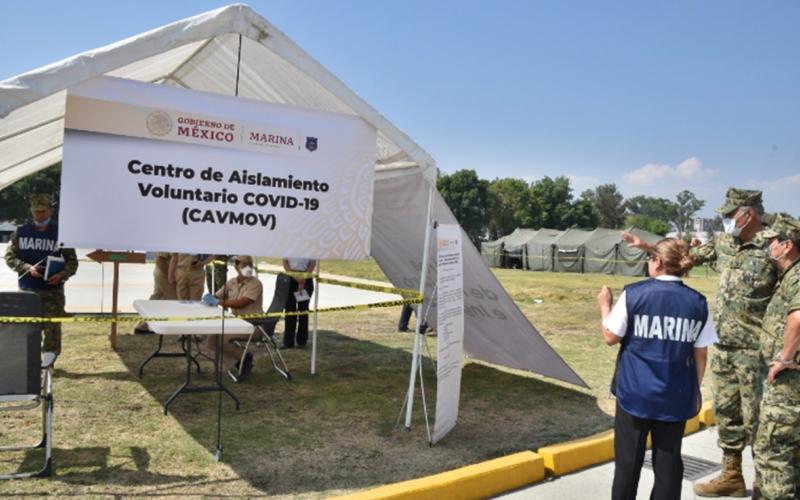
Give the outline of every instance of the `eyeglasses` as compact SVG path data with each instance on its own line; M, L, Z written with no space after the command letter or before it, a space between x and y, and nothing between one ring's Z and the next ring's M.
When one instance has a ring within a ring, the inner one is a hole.
M650 253L648 253L646 258L648 262L649 261L652 261L659 257L658 255Z

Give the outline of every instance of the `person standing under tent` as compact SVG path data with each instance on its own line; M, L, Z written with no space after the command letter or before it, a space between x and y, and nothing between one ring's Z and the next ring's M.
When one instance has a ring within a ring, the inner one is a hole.
M177 300L200 300L203 295L205 280L204 266L212 260L213 256L204 254L195 254L177 253L172 255L169 271L170 282L176 285Z
M314 291L314 280L310 277L292 276L292 281L289 290L285 309L287 313L297 312L301 315L287 315L284 320L285 328L283 342L283 349L295 348L295 344L301 348L305 347L308 339L308 314L310 299ZM316 264L315 260L303 258L283 258L283 269L288 273L313 273Z
M239 255L234 258L234 265L238 275L224 284L213 294L206 294L201 298L205 304L211 306L220 306L230 310L234 315L255 314L263 314L263 284L254 274L253 258L248 255ZM235 340L247 340L250 335L223 335L222 344L223 369L227 371L234 382L238 383L249 377L253 366L253 355L249 351L245 356L240 376L239 369L241 350L231 343ZM204 349L212 353L216 353L220 340L218 335L209 335L206 340Z
M177 292L175 283L171 283L169 279L169 270L172 254L165 252L157 252L155 255L155 262L153 274L154 284L154 289L148 300L177 300ZM143 334L152 333L145 322L139 322L134 329L134 334Z
M65 305L64 282L76 273L79 265L75 249L58 247L58 225L53 219L52 196L48 194L31 194L30 199L32 222L18 227L11 238L5 254L7 266L19 274L18 283L20 290L36 293L41 300L45 316L54 317L65 315ZM61 323L45 323L42 351L61 354ZM56 267L61 267L57 272L52 272ZM63 260L57 264L58 257ZM48 275L48 264L51 271Z
M615 388L617 400L614 430L615 469L612 490L612 500L634 500L637 496L637 489L649 434L652 440L655 481L650 499L679 500L683 475L681 448L686 421L698 414L701 406L700 386L706 366L707 348L718 339L704 296L683 283L681 279L693 266L686 242L668 237L655 245L650 252L648 263L649 279L627 285L612 310L612 292L605 285L597 297L602 319L602 334L606 345L621 344Z

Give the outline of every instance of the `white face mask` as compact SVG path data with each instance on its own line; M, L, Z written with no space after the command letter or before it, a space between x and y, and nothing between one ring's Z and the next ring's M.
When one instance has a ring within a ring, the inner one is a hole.
M41 228L46 227L50 224L51 219L49 216L48 218L42 221L34 221L34 225L37 227Z
M253 273L253 268L249 266L246 266L240 270L242 276L248 278L249 278L253 277L254 271Z
M734 237L737 237L741 234L743 227L739 227L735 224L739 218L745 215L749 214L749 208L745 208L737 215L731 218L724 218L722 220L724 232Z
M742 228L736 226L736 219L732 218L725 218L722 220L724 232L729 235L736 237L740 235Z
M770 246L769 257L771 260L776 262L778 261L786 255L786 252L782 255L776 256L774 256L772 251L773 247L777 247L780 248L780 243L775 244L777 245L772 245Z

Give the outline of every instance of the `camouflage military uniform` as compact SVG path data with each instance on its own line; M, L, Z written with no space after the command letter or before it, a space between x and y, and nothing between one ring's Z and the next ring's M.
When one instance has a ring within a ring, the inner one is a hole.
M800 482L800 426L800 371L786 370L780 372L773 383L765 383L763 397L760 408L760 416L757 439L754 447L756 467L761 478L761 491L765 498L772 499L795 498L795 489ZM763 328L761 336L761 350L765 360L771 360L782 351L788 314L800 309L800 261L795 261L781 276L779 284L763 318ZM800 223L796 223L797 237L800 238Z
M74 249L56 248L57 232L57 225L52 221L45 229L38 229L32 224L21 225L12 236L6 251L5 258L8 267L20 274L19 285L21 290L34 292L41 297L45 317L56 317L65 315L64 282L77 272L78 260ZM34 265L43 272L46 260L42 258L49 255L59 255L64 258L64 269L60 271L62 278L58 285L50 285L41 278L34 278L30 273L30 268ZM44 327L44 336L43 351L61 353L61 323L47 323ZM38 210L50 209L50 195L31 195L31 209Z
M747 444L752 444L758 422L758 404L760 397L761 378L764 372L764 364L760 357L759 344L762 317L772 295L777 276L775 265L769 258L769 242L758 232L750 241L744 242L737 238L726 234L720 235L713 244L693 249L691 253L696 263L712 262L719 275L714 321L718 331L719 338L710 368L714 375L713 384L713 401L715 418L718 424L719 446L725 451L741 452Z

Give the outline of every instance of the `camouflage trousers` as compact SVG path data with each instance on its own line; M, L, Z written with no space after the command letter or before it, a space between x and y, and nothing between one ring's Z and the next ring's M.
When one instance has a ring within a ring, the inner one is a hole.
M26 290L37 294L41 300L45 317L56 317L65 315L65 295L63 286L59 286L45 289L34 289ZM61 351L61 323L46 323L43 328L44 336L42 351L60 353Z
M760 407L760 422L754 448L756 469L759 471L761 492L765 499L795 499L795 491L800 492L800 432L800 372L787 370L779 374L774 383L764 383L763 398Z
M719 347L715 349L710 368L713 374L713 409L718 428L719 439L718 444L723 451L741 452L748 444L753 444L758 424L758 407L761 397L761 390L764 370L759 350L741 349Z

